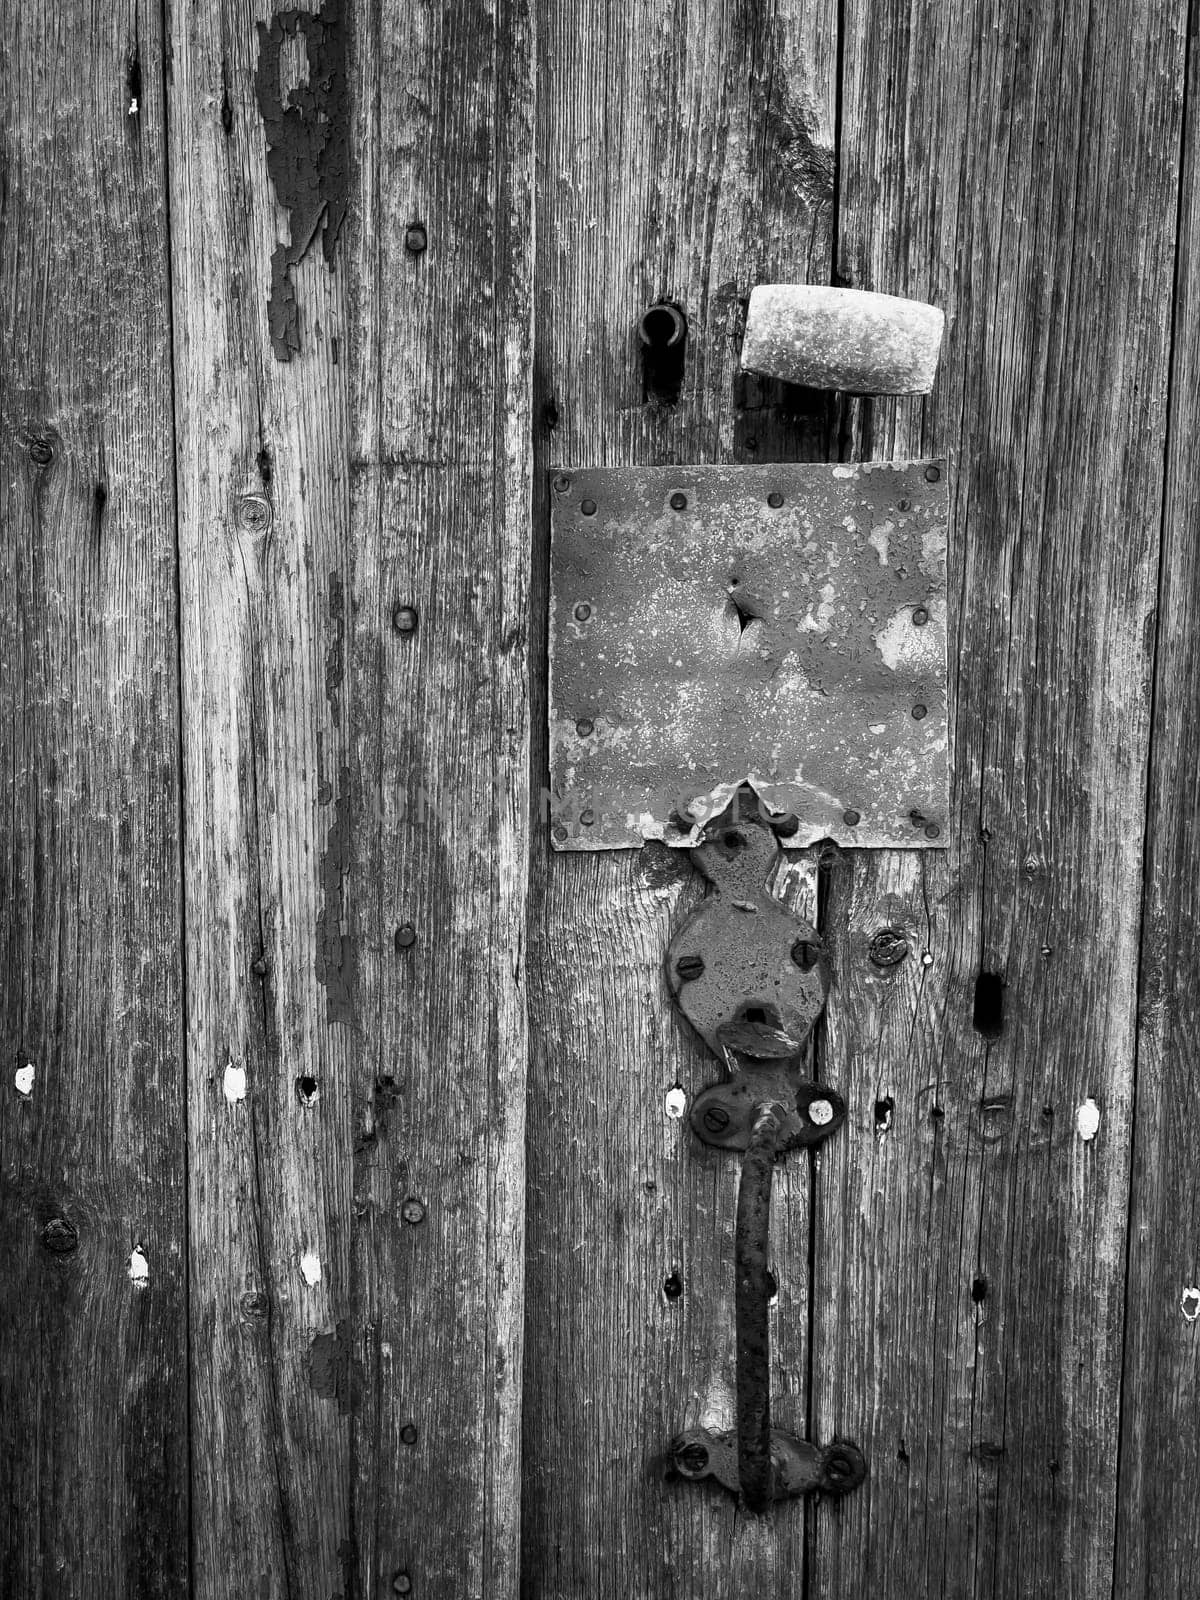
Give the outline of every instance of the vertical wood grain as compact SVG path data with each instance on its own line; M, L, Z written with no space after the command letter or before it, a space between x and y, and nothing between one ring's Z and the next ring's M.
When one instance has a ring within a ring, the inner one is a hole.
M1174 314L1174 327L1151 751L1131 1206L1115 1597L1132 1600L1189 1592L1200 1564L1200 1507L1196 1494L1200 1457L1194 1421L1200 1390L1200 1199L1195 1128L1200 1109L1195 1070L1200 1011L1195 973L1200 959L1200 843L1195 796L1200 785L1200 529L1200 459L1195 448L1200 390L1200 137L1200 62L1194 6L1190 28Z
M866 455L950 451L954 794L946 857L848 858L832 881L828 916L838 964L824 1073L847 1094L851 1110L818 1192L815 1364L817 1417L858 1436L872 1459L867 1487L817 1523L813 1594L1108 1596L1112 1583L1142 840L1178 166L1183 8L1151 0L1129 7L870 7L846 6L839 271L852 285L932 298L949 316L941 380L930 402L862 403L852 441ZM908 936L909 957L885 973L868 958L873 934L894 924ZM982 1033L973 1026L976 977L999 978L1003 1013Z
M349 330L354 604L347 617L352 647L360 1040L355 1107L354 1268L364 1374L355 1438L356 1500L364 1593L405 1592L502 1600L517 1593L526 1076L525 917L528 874L533 102L531 17L523 0L454 0L437 7L379 7L358 17L352 95L359 178L351 222L353 296Z
M3 196L0 202L0 590L4 612L0 709L8 755L3 884L0 1291L0 1593L7 1597L184 1596L188 1586L184 1082L181 936L176 573L160 25L154 9L68 5L9 7L0 26L0 100L4 103Z
M674 1434L689 1424L732 1422L734 1161L702 1148L664 1108L673 1085L693 1093L722 1072L683 1032L661 973L670 932L699 891L685 859L664 850L550 856L545 812L537 820L530 961L532 1050L530 1070L524 1591L531 1597L792 1595L803 1578L804 1508L768 1522L743 1517L722 1490L663 1481L661 1457ZM743 299L757 280L829 277L836 37L832 7L697 4L673 9L593 1L540 9L536 434L538 538L546 537L545 468L820 457L826 448L827 406L736 377ZM774 1410L780 1424L805 1432L809 1159L792 1157L777 1173L771 1245L780 1301L772 1317ZM639 315L658 298L680 303L691 325L682 394L674 408L645 402L637 336ZM813 914L813 871L797 863L788 896ZM536 614L544 615L545 566Z
M198 1593L223 1593L231 1560L266 1594L413 1592L500 1596L515 1591L522 1264L524 1032L522 940L527 832L531 101L527 20L521 6L462 3L408 14L325 3L319 13L176 7L173 133L187 773L194 1268L195 1549Z

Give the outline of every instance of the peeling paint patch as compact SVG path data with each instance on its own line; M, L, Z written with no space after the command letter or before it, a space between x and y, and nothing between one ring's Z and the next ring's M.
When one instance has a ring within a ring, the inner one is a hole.
M669 1090L665 1098L665 1112L668 1118L675 1120L682 1118L686 1107L687 1099L686 1093L681 1087L677 1086Z
M279 205L289 212L289 240L277 246L272 257L268 315L275 358L286 363L300 348L298 310L291 275L321 229L324 258L332 268L338 236L348 208L349 182L349 106L346 61L346 37L340 0L327 0L316 14L293 9L278 12L269 23L258 22L259 56L256 77L256 95L266 134L268 170ZM302 41L308 60L308 80L286 92L282 76L286 43Z
M349 1321L338 1322L335 1332L316 1335L311 1343L308 1360L309 1386L318 1396L335 1402L341 1414L346 1415L356 1410L362 1395L363 1364L354 1356Z
M1094 1139L1100 1127L1101 1117L1100 1109L1090 1096L1079 1107L1076 1114L1076 1130L1081 1140L1088 1142Z
M17 1069L14 1074L14 1084L17 1092L24 1098L31 1098L33 1090L36 1072L34 1064L30 1062Z
M307 1286L313 1287L321 1280L322 1272L319 1256L313 1251L306 1251L302 1256L300 1262L300 1272Z
M331 708L332 719L335 725L340 724L340 692L344 674L345 624L345 608L344 585L339 574L335 571L329 573L328 607L331 635L326 657L325 678L326 696Z
M129 1259L128 1270L128 1276L134 1287L140 1290L147 1289L149 1282L149 1268L148 1259L140 1242L134 1248Z
M354 1025L354 996L356 973L356 938L343 928L345 913L344 883L352 864L352 836L349 768L342 768L339 775L339 791L320 866L320 875L323 898L316 929L316 976L327 992L327 1015L330 1023L339 1022Z
M231 1059L224 1069L223 1086L224 1096L230 1104L245 1100L247 1091L247 1076L245 1068Z
M1200 1319L1200 1287L1194 1286L1187 1286L1182 1291L1180 1303L1181 1314L1188 1323L1193 1323Z

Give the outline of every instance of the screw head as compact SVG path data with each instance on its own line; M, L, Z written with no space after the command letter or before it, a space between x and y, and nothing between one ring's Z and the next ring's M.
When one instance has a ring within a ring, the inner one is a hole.
M395 935L395 945L397 950L407 949L414 945L417 939L417 934L413 925L406 923L397 927Z
M594 731L594 722L589 718L580 718L576 724L576 731L578 736L582 738L588 738Z
M410 1422L405 1424L400 1431L400 1438L403 1443L410 1446L416 1443L418 1436L418 1429L416 1425Z
M417 255L424 253L427 247L427 232L423 224L417 223L408 227L405 234L405 248L410 254Z
M799 939L793 945L790 952L792 961L803 971L810 971L818 964L820 949L819 945L814 941L805 939Z
M856 809L849 808L844 811L842 820L846 826L853 828L858 826L861 821L861 815Z
M597 507L595 501L590 498L586 498L580 502L580 511L583 516L589 517L595 515Z
M915 626L924 626L928 621L928 612L926 608L922 607L918 607L913 611L912 620Z
M718 1104L714 1104L705 1108L701 1120L705 1129L711 1133L720 1134L727 1128L730 1122L730 1114L724 1107Z
M410 635L415 632L418 626L419 617L416 608L409 605L400 605L395 610L393 616L393 623L396 631L402 635Z
M941 476L940 469L936 466L931 465L926 468L924 475L927 481L931 483L939 481Z
M827 1126L832 1122L834 1115L834 1107L828 1099L818 1098L810 1102L807 1109L807 1114L811 1122L818 1126Z
M589 619L592 613L591 605L585 602L581 602L574 607L574 616L577 621L585 621Z
M675 1454L675 1462L678 1470L686 1476L699 1476L706 1471L709 1461L708 1449L698 1441L682 1446Z
M702 956L696 954L681 957L676 965L677 976L683 981L691 981L701 977L705 969L705 964Z
M779 491L774 491L767 495L767 504L771 507L777 509L781 507L784 503L784 496Z
M670 508L678 512L687 509L688 503L687 496L681 492L674 492L670 497L669 502Z
M907 956L909 948L905 935L899 930L892 928L884 928L877 931L871 938L868 949L869 960L877 967L883 969L897 965Z
M39 437L31 442L28 452L31 460L38 466L46 466L53 460L53 448L49 441Z
M426 1218L426 1208L422 1202L415 1197L410 1196L403 1202L401 1215L407 1224L414 1226L420 1225Z
M918 703L912 707L911 714L914 720L923 720L927 714L927 707L923 704Z

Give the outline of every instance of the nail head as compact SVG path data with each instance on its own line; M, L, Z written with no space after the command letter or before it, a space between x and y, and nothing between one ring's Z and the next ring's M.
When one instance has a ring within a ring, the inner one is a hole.
M581 718L576 724L576 732L579 737L584 738L590 737L594 730L594 724L592 720L588 718Z
M832 1103L826 1099L820 1098L811 1101L807 1109L809 1119L817 1126L827 1126L833 1121L834 1111Z
M410 1197L404 1201L402 1208L402 1218L408 1224L414 1226L421 1224L426 1218L426 1208L422 1202L415 1197Z
M403 1443L410 1446L416 1443L418 1436L418 1429L416 1425L410 1422L405 1424L400 1431L400 1438Z
M917 704L912 707L912 716L914 720L923 720L927 714L927 707L923 704Z
M842 820L846 826L853 828L858 826L861 821L861 815L856 809L849 808L844 811Z
M682 511L687 509L688 503L687 496L680 492L675 492L670 497L669 503L671 508L676 511Z
M405 232L405 248L410 254L419 255L427 249L427 233L425 227L421 224L412 224Z
M410 948L417 941L417 934L413 925L406 923L397 927L395 935L395 945L398 950Z
M933 483L939 481L941 476L940 470L937 466L931 465L926 468L924 475L927 481Z
M912 618L914 625L919 626L924 626L928 621L928 612L924 607L919 607L914 610Z
M577 621L585 621L590 618L592 611L590 604L586 603L579 603L574 608L574 616Z
M393 618L394 626L397 632L403 635L410 635L417 629L419 617L416 608L408 605L401 605L396 608Z
M926 837L930 839L934 839L940 836L940 826L935 822L930 822L925 827L924 832Z
M570 489L571 481L570 476L564 473L558 473L553 479L553 487L556 492L561 494L566 492Z
M784 502L784 496L779 491L772 491L767 498L767 502L770 507L777 509L783 506Z
M596 502L590 498L586 498L581 501L580 508L581 514L589 517L594 515L597 509Z

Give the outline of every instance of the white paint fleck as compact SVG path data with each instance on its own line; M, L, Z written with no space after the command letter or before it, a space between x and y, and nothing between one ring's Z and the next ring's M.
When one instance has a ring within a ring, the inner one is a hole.
M895 524L889 520L881 523L873 529L869 537L868 542L878 553L880 565L884 567L889 566L889 548L890 534L895 530Z
M826 1126L833 1120L834 1110L832 1103L822 1098L812 1100L808 1107L808 1117L816 1126Z
M137 96L131 96L128 109L128 115L133 116L137 115L139 111L139 104Z
M1078 1107L1075 1121L1078 1135L1085 1143L1094 1139L1099 1129L1101 1118L1100 1110L1095 1101L1090 1096Z
M31 1097L35 1078L35 1067L33 1063L27 1063L14 1072L14 1082L16 1090L22 1097L27 1098Z
M307 1286L313 1287L321 1280L322 1272L319 1258L315 1251L307 1251L301 1256L300 1267L301 1274Z
M686 1093L681 1087L676 1086L667 1093L665 1100L665 1110L667 1117L676 1120L682 1118L686 1107L687 1098Z
M1189 1323L1193 1323L1200 1319L1200 1286L1186 1286L1182 1292L1180 1302L1180 1310L1185 1320Z
M247 1092L247 1075L244 1067L230 1059L225 1069L223 1082L224 1094L227 1101L232 1104L244 1100Z
M887 723L879 723L877 724L869 725L869 731L875 735L881 735L886 731Z
M921 956L921 966L928 967L932 965L934 961L932 953L928 951L924 951Z
M129 1259L128 1270L129 1279L135 1288L143 1290L149 1286L149 1266L147 1257L140 1242L134 1248Z

